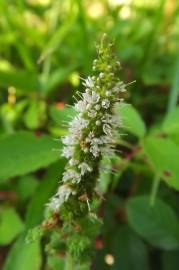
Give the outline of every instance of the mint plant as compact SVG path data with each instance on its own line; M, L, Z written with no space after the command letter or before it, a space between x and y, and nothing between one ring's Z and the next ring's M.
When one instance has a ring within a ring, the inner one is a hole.
M93 75L83 79L82 78L85 89L84 93L77 93L79 98L74 106L78 114L69 124L68 135L62 138L63 146L62 155L68 159L65 169L56 194L52 197L47 205L46 218L42 225L43 229L49 229L51 233L50 242L47 249L54 252L59 250L69 254L77 262L86 262L90 259L94 249L94 242L102 221L96 216L96 209L99 202L100 198L96 189L99 173L100 161L104 155L111 157L115 154L116 138L116 131L121 125L121 120L116 114L115 110L123 101L123 94L126 90L126 86L119 78L120 63L118 62L113 50L113 44L109 42L105 34L104 34L98 47L98 58L93 61Z

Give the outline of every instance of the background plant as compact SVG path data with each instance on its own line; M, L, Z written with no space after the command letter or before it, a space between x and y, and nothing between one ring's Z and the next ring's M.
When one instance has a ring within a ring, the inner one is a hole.
M119 149L122 153L121 159L117 156L110 164L104 159L104 166L110 166L116 173L101 174L101 192L107 194L99 212L104 218L104 225L96 241L97 256L94 260L94 269L156 269L173 270L178 269L178 237L179 139L178 76L179 63L178 48L178 1L127 1L123 2L111 1L31 1L8 1L3 0L0 4L1 17L0 22L1 35L0 40L0 120L0 178L1 198L0 219L0 236L1 252L0 259L3 270L63 269L65 259L61 253L58 257L51 254L47 259L41 251L43 241L25 245L24 240L27 230L42 222L44 205L55 191L64 168L65 161L59 158L59 152L50 150L59 148L59 143L51 139L67 134L62 121L68 121L67 115L73 115L73 111L63 105L67 103L72 104L74 91L79 90L79 73L83 78L90 73L90 68L95 52L95 42L102 32L107 32L110 37L116 39L116 50L122 63L122 79L126 82L137 80L129 88L127 102L134 105L123 107L120 112L123 116L126 134L120 142Z

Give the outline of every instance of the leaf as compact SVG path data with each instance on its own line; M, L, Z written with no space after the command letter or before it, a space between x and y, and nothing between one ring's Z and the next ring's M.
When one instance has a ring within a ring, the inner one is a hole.
M12 177L25 174L47 166L55 161L59 158L57 152L53 151L54 148L60 146L53 139L46 135L43 135L39 137L34 134L29 132L22 131L13 134L0 137L0 147L1 151L0 162L0 179L2 180Z
M145 139L143 143L144 147L144 151L147 155L154 168L155 171L161 175L161 176L166 182L169 186L173 187L178 190L179 188L179 168L178 164L179 158L179 146L177 146L174 142L167 138L161 138L149 137Z
M122 120L123 125L125 130L126 130L135 135L138 137L142 137L145 135L146 131L145 123L144 122L137 111L134 107L128 104L122 104L124 105L120 105L117 109L119 116Z
M162 129L165 133L170 134L179 134L179 107L177 107L177 108L168 113L165 118L162 124Z
M24 228L24 226L20 218L16 212L13 208L0 208L0 244L3 245L9 244Z
M63 109L59 109L54 106L51 106L50 109L50 115L53 121L59 126L65 125L64 124L64 122L69 122L71 118L72 117L73 117L77 114L75 110L76 109L74 109L70 107L66 107Z
M148 270L149 268L149 260L146 246L138 236L126 226L121 226L118 231L114 238L113 245L113 253L115 261L114 266L111 268L116 270L120 269L131 270L131 269L136 270Z
M33 195L39 184L39 182L37 178L35 176L31 175L26 175L21 177L20 177L17 182L14 188L20 198L21 199L23 200L28 198L32 195Z
M36 241L36 242L26 244L25 241L25 236L23 235L16 241L12 247L6 260L4 265L3 270L39 270L41 266L41 264L40 243Z
M118 225L117 230L116 232L115 230L115 235L111 235L112 240L111 238L110 253L112 255L114 259L114 264L109 267L104 261L105 256L109 253L108 249L106 250L101 250L101 252L98 252L97 256L96 269L100 269L107 270L107 269L116 270L122 269L129 270L133 269L134 270L149 270L149 260L147 248L146 246L136 233L131 230L127 225Z
M65 259L63 258L58 257L60 256L50 255L52 256L48 256L48 263L49 269L57 270L64 269L65 261Z
M151 244L158 247L168 250L177 249L179 246L179 233L178 229L179 227L179 223L176 216L171 207L159 199L156 199L154 206L150 206L149 200L149 196L139 196L128 200L127 205L127 213L129 225L142 237L146 240Z
M52 165L47 172L44 177L43 180L36 191L36 192L32 198L28 206L26 216L26 222L27 228L31 228L36 226L36 225L40 224L43 219L44 215L45 208L45 204L48 203L49 198L53 195L57 187L58 183L60 179L60 175L62 174L64 166L64 162L62 159L59 164L59 162L58 162Z
M0 86L5 87L13 86L22 90L29 91L35 91L39 90L40 87L37 75L36 73L24 71L18 71L13 69L11 70L0 70Z
M72 65L72 66L66 68L62 67L59 68L52 73L48 79L46 84L45 87L45 92L46 94L50 94L53 89L67 80L71 73L75 70L77 66L76 65Z
M46 103L43 101L32 100L29 105L29 106L26 111L24 115L24 122L29 129L36 129L42 127L44 125L46 118Z
M162 257L162 269L165 270L178 270L178 266L179 250L175 250L177 251L173 251L167 252L168 251L163 252Z

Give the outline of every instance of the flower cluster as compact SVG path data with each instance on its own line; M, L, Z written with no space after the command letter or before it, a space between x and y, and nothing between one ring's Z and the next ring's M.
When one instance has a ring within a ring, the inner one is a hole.
M109 43L105 34L98 49L98 58L94 60L93 65L94 74L84 79L82 83L86 89L83 93L77 93L80 98L74 106L74 108L78 113L69 124L68 135L62 138L63 145L62 156L66 157L68 161L63 174L58 191L51 199L47 206L51 213L59 215L63 224L70 223L72 227L78 225L77 227L84 226L80 224L81 218L87 218L88 221L92 218L91 205L96 194L95 189L99 174L99 163L104 155L110 156L114 154L115 146L116 131L121 125L121 119L115 114L115 107L120 105L122 101L122 93L126 91L125 85L118 77L118 72L120 68L120 64L116 59L113 53L113 45Z
M94 170L94 163L98 162L104 154L110 155L113 153L115 144L115 133L116 129L120 124L119 118L115 114L115 106L119 104L122 100L120 97L120 92L126 91L125 84L116 77L116 73L120 67L120 63L110 57L111 43L108 48L105 48L105 54L103 44L99 51L99 58L93 61L93 69L96 75L87 77L87 79L83 79L83 85L86 87L85 92L80 95L80 100L73 106L78 113L78 115L69 124L69 134L62 139L64 146L62 153L63 156L70 160L69 161L63 174L62 183L56 194L49 203L49 207L54 211L58 211L63 203L67 201L71 196L82 195L78 194L76 186L82 184L79 182L90 181L89 176Z

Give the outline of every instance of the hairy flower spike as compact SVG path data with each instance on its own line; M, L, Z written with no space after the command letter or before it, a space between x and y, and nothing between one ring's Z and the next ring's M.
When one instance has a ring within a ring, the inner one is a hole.
M111 155L114 153L115 145L115 136L117 128L121 125L121 121L115 114L115 107L119 105L121 101L121 92L125 92L125 84L120 81L118 74L120 64L116 59L113 53L113 45L109 43L105 35L104 35L98 48L98 58L94 60L93 65L94 75L83 79L83 84L86 88L84 93L80 96L83 98L74 105L75 110L79 113L69 124L69 134L61 140L65 145L61 154L69 160L65 168L60 186L57 192L52 198L48 204L48 208L52 214L59 214L63 224L62 229L66 226L71 227L71 234L74 234L74 226L82 227L81 220L91 221L92 216L91 207L94 197L96 197L95 189L99 174L99 164L104 154ZM85 236L85 228L82 235ZM67 246L67 251L71 250Z

